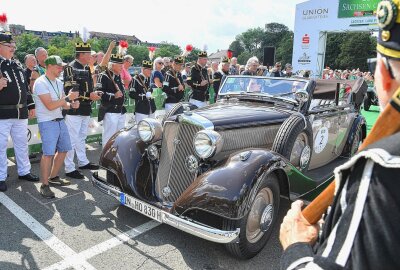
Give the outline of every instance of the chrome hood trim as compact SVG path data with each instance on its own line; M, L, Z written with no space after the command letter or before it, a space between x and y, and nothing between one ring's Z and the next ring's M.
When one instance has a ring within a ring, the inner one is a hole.
M191 112L185 112L185 113L178 116L178 122L181 123L198 126L204 129L209 130L214 130L214 126L213 122L203 116L200 115L195 112L189 111Z

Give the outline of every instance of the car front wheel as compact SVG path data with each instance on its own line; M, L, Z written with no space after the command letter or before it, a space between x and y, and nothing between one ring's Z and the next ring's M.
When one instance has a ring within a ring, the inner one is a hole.
M313 147L313 139L312 126L310 122L302 117L294 114L289 117L281 126L276 136L271 150L280 154L289 160L291 164L303 172L307 172L311 158Z
M223 225L225 230L234 230L240 227L240 233L238 242L225 245L228 251L235 257L243 259L249 259L258 254L267 243L270 237L277 220L277 215L279 211L280 199L280 191L277 177L273 174L264 176L257 190L255 198L247 215L239 220L225 220Z

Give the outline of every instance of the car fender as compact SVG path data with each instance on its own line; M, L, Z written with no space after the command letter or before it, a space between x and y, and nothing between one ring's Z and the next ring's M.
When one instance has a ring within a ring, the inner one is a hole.
M246 215L256 194L254 194L261 180L263 175L287 167L285 159L276 153L266 149L251 149L249 150L237 152L229 156L224 164L199 176L177 200L174 205L176 211L183 215L188 211L199 209L227 218L234 219L238 219ZM285 176L286 185L288 185L286 174Z
M112 172L117 176L122 188L125 193L127 188L129 188L137 195L136 182L137 173L142 163L145 152L145 143L140 138L136 126L135 127L123 129L114 134L106 144L100 156L99 165Z

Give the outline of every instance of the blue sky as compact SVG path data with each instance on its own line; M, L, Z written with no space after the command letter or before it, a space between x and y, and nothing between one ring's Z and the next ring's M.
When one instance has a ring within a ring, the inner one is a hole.
M226 49L236 36L249 28L258 27L264 27L265 23L276 22L283 23L293 30L295 9L296 4L305 0L252 0L248 1L240 0L205 0L201 1L165 0L134 0L107 1L113 3L109 6L105 5L106 1L76 0L63 1L55 0L25 1L19 0L1 0L0 13L7 13L9 23L25 25L26 29L35 30L58 31L79 31L85 26L90 31L94 31L134 35L143 41L156 42L167 41L172 42L182 47L189 43L201 49L206 43L210 53L220 49Z

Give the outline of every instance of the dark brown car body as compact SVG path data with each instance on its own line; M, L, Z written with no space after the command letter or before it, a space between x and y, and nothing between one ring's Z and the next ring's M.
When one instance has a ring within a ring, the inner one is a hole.
M299 107L279 100L266 100L255 97L223 97L215 104L199 109L171 116L163 124L163 139L151 143L159 150L159 159L151 160L148 156L148 144L141 140L136 126L122 130L115 134L104 147L99 163L103 171L103 176L95 172L92 181L96 187L119 200L120 195L130 196L161 210L168 216L162 221L185 231L212 241L223 243L230 243L237 240L240 233L238 229L227 232L224 226L227 220L239 220L247 215L265 175L274 174L279 182L280 195L286 198L312 200L332 179L332 168L344 162L343 155L350 155L357 134L366 135L365 121L359 112L359 91L360 85L356 85L353 101L343 105L339 105L338 95L339 87L332 81L327 88L325 82L305 80L310 97L308 102ZM287 120L297 114L312 127L314 135L324 126L328 130L331 140L327 141L325 148L327 152L314 153L318 158L311 157L308 171L303 171L286 157L271 150L280 128ZM223 137L223 145L216 155L206 160L198 159L198 169L192 172L187 169L188 156L196 156L193 147L193 137L201 130L214 130ZM331 106L318 106L310 109L312 100L332 100ZM180 227L180 222L195 224L198 231ZM216 237L202 235L205 228L211 228ZM163 192L167 185L170 189L170 193ZM175 217L180 220L170 221ZM318 87L319 83L325 87Z

